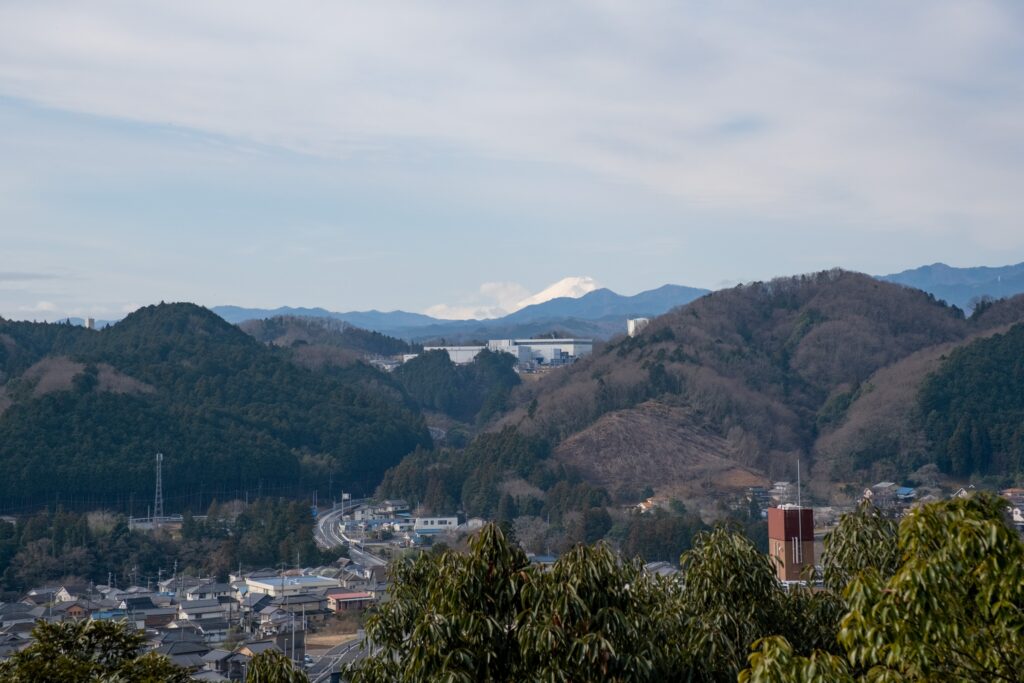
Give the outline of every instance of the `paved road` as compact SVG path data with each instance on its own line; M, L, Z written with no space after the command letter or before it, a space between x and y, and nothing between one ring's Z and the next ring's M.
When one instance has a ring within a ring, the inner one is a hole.
M364 503L367 499L345 501L343 506L338 506L320 514L314 529L315 542L322 548L332 548L340 546L347 546L352 560L368 567L385 566L387 561L375 555L364 547L362 541L354 541L346 536L340 529L340 523L344 514L359 505Z
M344 513L365 502L366 498L348 501L320 514L314 530L315 540L318 545L323 548L329 548L346 545L347 541L339 531L339 523Z
M358 549L350 544L349 547L349 556L353 561L369 568L388 565L386 560L365 550Z
M339 670L342 665L353 663L365 657L367 653L362 647L363 637L361 636L353 640L339 645L327 651L308 671L308 676L311 683L322 683L329 681L331 673Z

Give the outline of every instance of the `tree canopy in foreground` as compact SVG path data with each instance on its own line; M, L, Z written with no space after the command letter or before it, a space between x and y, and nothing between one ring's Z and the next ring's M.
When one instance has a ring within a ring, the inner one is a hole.
M682 574L670 579L646 573L638 561L622 559L605 546L577 546L547 570L531 565L524 553L493 524L473 538L469 553L426 554L393 568L393 595L366 624L375 651L348 674L353 683L440 681L744 681L1016 681L1024 667L1024 542L1004 520L1005 502L989 495L922 506L896 525L866 506L846 516L826 541L826 587L818 590L800 586L786 590L775 580L770 561L740 534L721 528L701 535L681 559Z

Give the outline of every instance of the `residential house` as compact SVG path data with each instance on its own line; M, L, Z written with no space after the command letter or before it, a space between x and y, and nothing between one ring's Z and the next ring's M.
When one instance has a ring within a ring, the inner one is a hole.
M0 633L0 660L6 659L27 647L33 642L32 639L20 636L14 633Z
M902 486L897 488L895 493L897 502L902 505L907 506L912 504L916 498L917 493L915 488Z
M204 666L203 656L211 650L205 643L189 640L182 640L180 641L171 641L161 644L153 652L167 657L174 664L192 671L200 671Z
M644 569L647 573L664 577L679 575L680 571L679 568L669 562L661 561L646 563Z
M193 622L201 631L205 643L209 644L220 643L227 638L230 626L227 620L222 618L218 619L205 619Z
M327 606L328 598L323 594L299 594L276 597L271 604L300 619L305 619L304 623L323 623L331 613Z
M75 600L58 603L51 608L52 614L64 621L79 621L87 618L97 609L97 605L88 600Z
M138 612L144 612L147 610L156 609L156 605L150 595L140 595L136 596L129 596L122 599L118 605L118 609L131 613Z
M41 587L35 588L29 591L22 597L21 602L33 606L44 606L57 601L57 594L61 587Z
M5 629L11 624L22 621L33 622L35 618L33 611L36 607L22 602L0 604L0 629Z
M864 491L863 495L863 499L868 500L876 507L880 509L889 509L894 507L896 503L896 493L899 486L893 482L885 481L878 483Z
M239 605L239 618L244 629L251 632L259 625L259 611L270 604L272 600L271 596L261 593L248 593L241 601Z
M91 593L90 586L84 583L68 583L59 587L54 595L54 599L58 602L71 602L86 597Z
M1008 488L1003 490L1000 495L1008 501L1012 507L1024 508L1024 488L1019 488L1015 487L1013 488Z
M225 612L220 601L216 599L184 601L178 605L178 618L182 620L193 621L198 621L206 619L219 619L224 618Z
M144 611L143 616L146 629L160 628L168 626L171 622L176 620L178 616L178 609L176 605L171 607L157 607L153 609Z
M234 653L230 651L222 649L214 649L203 655L204 667L204 672L213 673L221 676L220 680L228 680L227 676L229 673L229 662ZM202 680L219 680L207 678Z
M234 590L230 584L211 582L194 586L186 590L185 595L187 600L192 600L215 599L222 597L232 597Z
M352 611L362 611L373 605L375 601L373 592L367 591L359 591L344 589L335 589L327 592L326 596L328 609L336 613L340 613Z
M258 623L257 632L264 634L272 634L276 633L286 624L290 624L293 619L293 615L278 605L269 604L259 610L258 615Z
M254 656L270 650L282 650L272 641L258 641L240 645L226 662L228 673L225 675L231 680L239 680L244 681L249 664Z
M349 516L355 521L388 520L405 515L407 517L410 513L410 507L406 501L399 499L389 499L378 504L366 505L361 505L353 509Z
M794 483L787 481L778 481L773 483L773 487L767 491L768 495L772 503L776 505L790 504L796 502L796 487Z
M157 584L161 593L176 595L183 595L192 587L208 582L195 577L177 576L177 575L161 581Z

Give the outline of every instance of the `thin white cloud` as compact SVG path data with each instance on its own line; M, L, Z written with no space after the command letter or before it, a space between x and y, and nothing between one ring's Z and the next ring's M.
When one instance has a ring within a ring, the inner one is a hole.
M981 245L1022 246L1024 119L1020 6L1010 1L820 4L615 2L521 3L431 2L411 3L221 2L129 3L111 0L86 5L71 1L8 3L0 7L0 93L55 107L124 119L194 128L235 139L333 157L406 155L423 143L486 156L566 165L668 195L686 204L858 225L942 235L968 226Z
M14 272L10 271L4 272L0 271L0 283L5 282L23 282L28 281L53 279L55 276L43 273L23 272Z
M39 312L44 313L55 312L58 307L54 302L48 301L38 301L32 306L21 309L27 312Z
M519 301L530 294L529 290L516 282L487 282L480 285L477 291L457 304L439 304L428 307L424 312L436 318L457 320L474 319L485 319L501 317L515 310Z

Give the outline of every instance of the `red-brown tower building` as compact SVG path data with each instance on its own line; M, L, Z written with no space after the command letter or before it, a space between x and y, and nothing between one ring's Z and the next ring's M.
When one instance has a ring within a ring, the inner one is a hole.
M786 505L768 509L769 556L775 564L779 581L797 581L803 579L805 567L813 567L815 562L814 553L814 526L812 509L791 505Z

